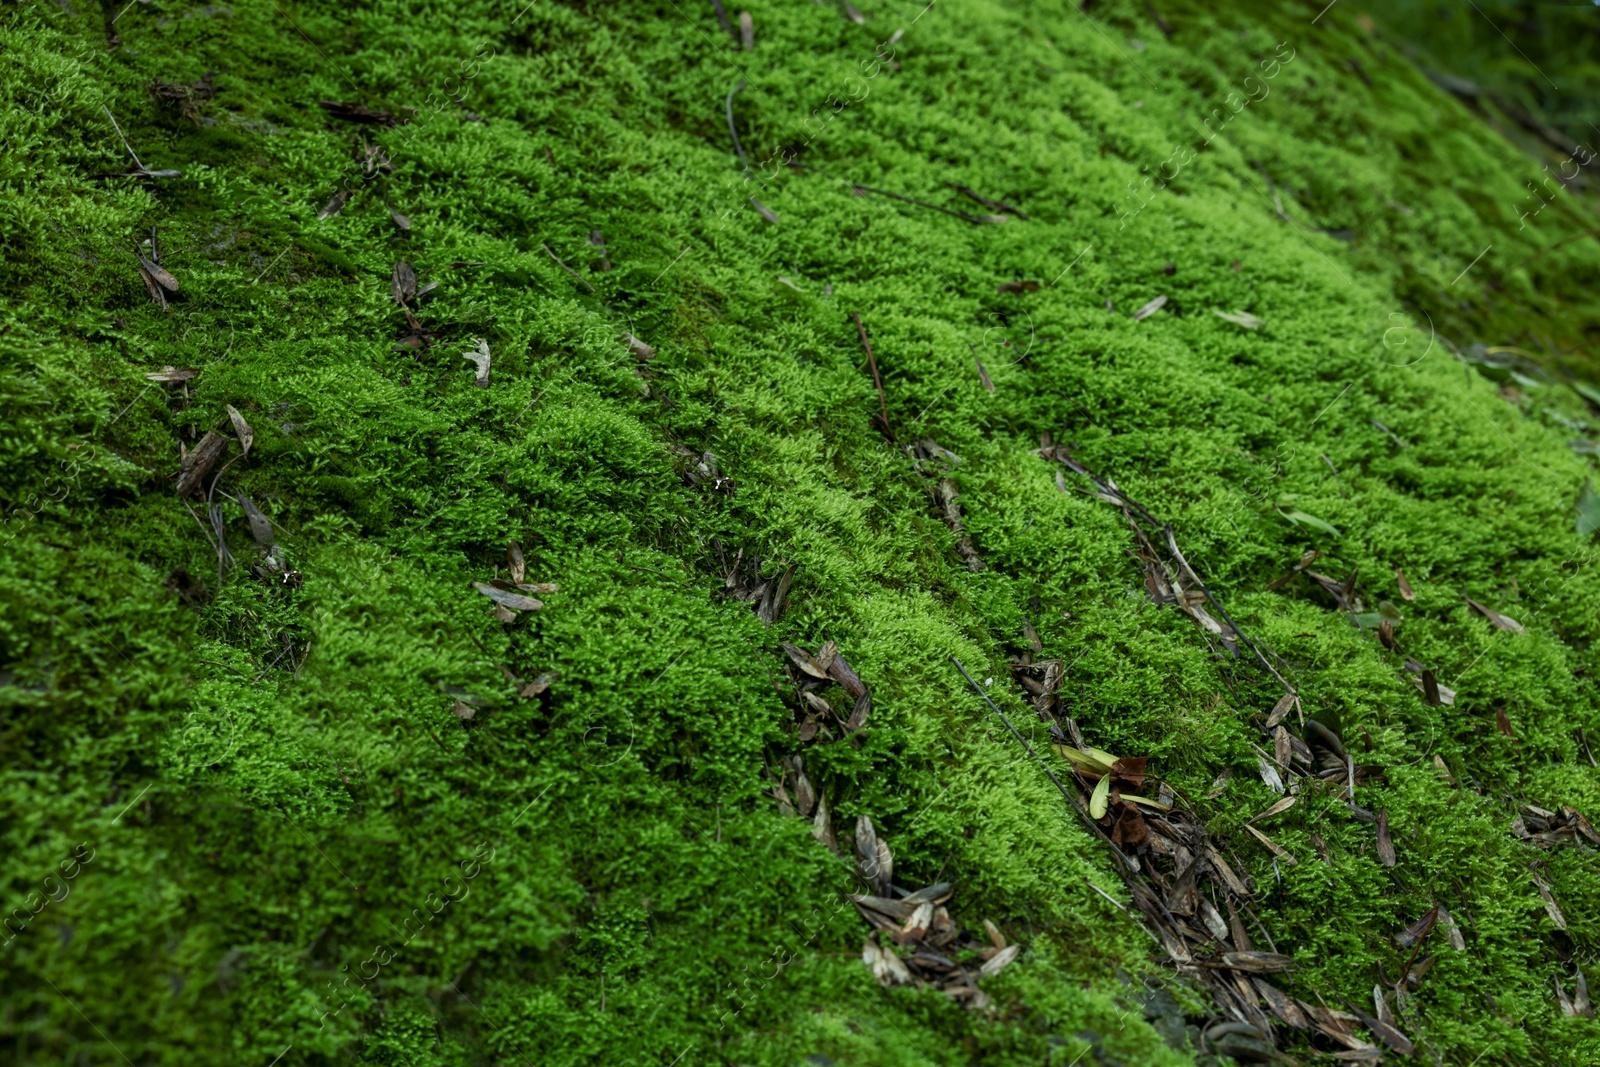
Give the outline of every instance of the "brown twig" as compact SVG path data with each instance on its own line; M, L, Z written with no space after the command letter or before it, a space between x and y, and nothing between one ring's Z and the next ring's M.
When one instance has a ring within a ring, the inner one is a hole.
M885 396L873 353L863 324L857 312L852 312L852 317L858 328L859 335L867 356L875 387L880 400L880 415L882 426L882 431L889 440L893 441L894 437L887 412Z
M1507 273L1520 269L1537 260L1547 253L1562 246L1592 235L1600 234L1600 226L1554 243L1525 259L1511 268Z
M851 182L853 190L881 195L922 207L945 213L979 225L997 221L995 217L981 217L900 194Z
M721 28L731 36L737 44L740 40L739 34L732 25L727 15L721 0L712 0L712 5Z
M564 263L556 255L547 245L542 243L542 246L556 264L564 271L570 275L582 284L592 293L596 292L593 286Z

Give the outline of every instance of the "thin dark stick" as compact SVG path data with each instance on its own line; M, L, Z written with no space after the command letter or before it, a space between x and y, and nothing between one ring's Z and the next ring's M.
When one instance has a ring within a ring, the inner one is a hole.
M851 183L853 189L885 196L954 216L974 224L984 224L990 220L971 215L966 213L899 194L866 186L858 183Z
M738 36L727 16L721 0L712 0L712 5L721 28L737 41L739 40Z
M1528 257L1511 268L1508 273L1526 266L1551 251L1564 245L1591 235L1600 234L1600 226L1579 234L1566 238L1551 245Z
M564 271L573 277L586 287L592 293L596 292L594 287L559 259L553 251L547 245L542 243L542 246L556 264Z
M732 109L732 102L734 95L746 87L746 82L742 79L728 94L725 103L725 107L729 131L747 181L751 179L750 169L744 152L736 131ZM721 9L719 3L718 8L720 14Z
M874 382L880 401L880 411L884 434L893 441L893 435L886 409L886 402L874 356L863 325L858 313L852 312L852 316L858 328L859 335L865 349Z
M980 695L1013 735L1022 745L1027 753L1038 761L1048 777L1056 786L1071 807L1085 822L1093 833L1106 840L1115 855L1126 865L1127 859L1079 805L1076 800L1052 771L1047 763L1040 758L1024 737L992 700L987 693L970 675L955 657L951 656L950 660L975 691Z

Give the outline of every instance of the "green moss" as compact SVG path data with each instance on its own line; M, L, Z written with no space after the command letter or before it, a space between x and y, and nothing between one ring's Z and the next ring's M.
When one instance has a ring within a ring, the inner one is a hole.
M1595 1023L1559 1017L1551 985L1593 959L1600 867L1592 848L1536 852L1509 833L1518 803L1600 812L1594 760L1599 583L1572 509L1594 461L1568 447L1595 419L1567 379L1600 380L1591 355L1599 247L1579 240L1522 261L1588 224L1587 202L1566 191L1528 227L1513 208L1540 166L1431 84L1401 52L1337 8L1310 30L1300 10L1161 4L1169 41L1138 4L864 5L865 27L820 4L755 6L756 53L734 52L706 7L419 5L404 12L333 5L187 7L160 0L123 11L111 51L100 12L35 2L0 24L0 282L12 298L0 327L0 742L8 909L86 840L96 858L4 951L0 1043L15 1062L545 1063L1140 1063L1206 1062L1191 1028L1210 1008L1152 958L1153 942L1093 889L1116 887L1104 856L948 663L956 655L1021 725L1034 718L1007 678L1027 620L1067 667L1062 703L1095 745L1153 758L1258 885L1263 931L1297 960L1296 994L1367 1005L1375 973L1404 965L1391 934L1440 902L1462 923L1469 951L1440 957L1398 1022L1437 1062L1592 1063ZM1147 604L1122 516L1032 453L1045 430L1162 517L1241 626L1276 649L1311 713L1337 716L1360 759L1387 768L1357 799L1390 814L1400 865L1379 866L1370 827L1311 797L1271 824L1299 865L1276 864L1240 827L1275 798L1256 777L1252 718L1278 696L1270 678L1219 653L1187 619ZM903 885L955 880L958 922L995 921L1026 953L986 986L997 1012L968 1013L937 992L879 988L861 962L849 864L775 809L760 772L798 751L843 831L867 813L892 845ZM802 747L776 680L782 639L814 647L832 638L874 690L868 730L849 741ZM205 527L171 493L172 472L231 403L255 428L255 444L218 481L225 536L243 566L220 576ZM870 425L879 403L850 312L869 330L899 444L930 435L961 458L952 473L984 571L969 572L921 474ZM1266 589L1310 547L1370 604L1399 603L1401 652L1387 652L1304 581ZM504 574L506 541L519 541L546 607L503 627L470 584ZM788 609L772 629L722 591L739 552L769 577L794 564ZM852 181L967 210L950 181L1017 204L1030 218L982 226L849 188ZM405 352L388 278L398 258L440 286L418 310L434 347ZM1451 355L1475 341L1519 346L1550 373L1509 387ZM360 137L387 150L395 171L319 222ZM182 288L165 313L148 302L132 253L153 225ZM144 86L219 72L198 127L158 107ZM723 100L742 77L734 114L753 166L808 141L802 162L746 182L728 145ZM262 577L238 492L267 512L295 581ZM1277 56L1271 87L1207 145L1204 120ZM417 115L405 127L352 127L315 106L338 98ZM1427 707L1402 669L1407 654L1435 668L1456 703ZM736 486L731 496L681 477L685 454L710 453ZM1134 213L1128 193L1185 145L1194 157ZM104 105L148 166L182 168L181 179L133 180ZM459 355L480 337L493 352L488 389ZM1520 620L1526 634L1493 630L1466 595ZM1529 869L1549 883L1568 925L1554 929ZM150 383L163 365L201 369L187 385ZM1291 506L1337 527L1339 537L1283 518ZM545 672L555 684L534 700L516 690ZM625 347L630 332L658 351L646 364ZM1140 1010L1154 987L1181 1007Z

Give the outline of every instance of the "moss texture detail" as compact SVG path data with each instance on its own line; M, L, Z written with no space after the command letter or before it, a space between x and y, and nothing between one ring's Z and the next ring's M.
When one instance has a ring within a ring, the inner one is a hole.
M1545 167L1428 80L1397 43L1350 12L1162 3L1167 38L1142 3L862 3L752 5L753 52L723 33L709 4L201 4L38 2L0 14L0 499L0 879L6 915L0 1049L15 1064L804 1064L1185 1064L1216 1061L1195 1027L1210 1011L1121 909L1108 859L951 666L953 655L1043 741L1005 660L1026 650L1025 625L1067 666L1061 701L1093 746L1152 759L1254 879L1262 934L1295 959L1295 995L1372 1010L1374 976L1406 964L1391 937L1437 903L1457 918L1467 950L1429 941L1435 963L1395 1016L1429 1062L1583 1065L1600 1061L1600 1029L1558 1006L1600 938L1600 862L1591 846L1537 850L1511 832L1520 804L1598 815L1600 577L1577 508L1595 469L1594 357L1600 259L1585 189L1541 186ZM1380 865L1371 827L1315 795L1269 824L1298 865L1279 864L1242 826L1277 798L1257 776L1257 727L1277 685L1145 597L1126 522L1036 454L1044 431L1155 512L1244 629L1269 643L1313 712L1385 776L1356 788L1362 806L1387 811L1399 863ZM995 1011L969 1012L936 991L880 988L862 962L851 865L775 804L762 772L798 752L842 835L867 814L892 847L900 885L955 881L958 922L993 920L1024 953L984 985ZM834 640L872 690L865 731L802 744L779 646ZM1324 569L1401 612L1394 652L1303 578L1267 588L1312 548ZM231 406L254 428L213 470L215 516L172 491L180 460ZM977 571L903 447L925 437L946 449ZM513 540L545 606L503 625L471 583L505 578ZM734 559L794 580L774 626L727 592ZM154 303L139 272L151 232L179 289ZM400 308L391 293L398 260L438 288ZM1455 702L1429 707L1403 666L1429 664ZM881 405L851 313L871 338L892 444L874 423ZM242 500L265 514L281 564L264 560ZM390 112L403 125L351 122L320 100ZM1516 619L1524 633L1496 628L1466 597ZM751 170L732 151L729 107Z

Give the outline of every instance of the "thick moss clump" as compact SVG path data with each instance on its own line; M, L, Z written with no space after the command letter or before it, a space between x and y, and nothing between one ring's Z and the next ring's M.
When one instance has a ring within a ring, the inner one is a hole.
M1587 843L1541 851L1512 833L1520 804L1600 815L1595 757L1600 579L1577 510L1594 465L1598 244L1561 240L1590 227L1583 190L1561 188L1530 224L1518 206L1543 170L1355 15L1163 3L1160 28L1142 3L989 2L754 5L752 52L721 31L710 5L452 4L89 4L27 2L0 17L0 282L10 296L0 322L0 787L7 924L0 1046L16 1064L338 1063L1179 1064L1216 1061L1198 1030L1212 1010L1122 909L1108 858L951 665L954 656L1049 750L1006 660L1031 648L1065 660L1061 702L1093 746L1150 759L1253 878L1261 933L1295 959L1294 994L1372 1010L1375 970L1396 978L1409 955L1391 937L1438 903L1464 934L1392 1008L1423 1056L1440 1063L1592 1064L1600 1030L1559 1007L1596 950L1600 863ZM1360 804L1387 812L1399 863L1381 866L1370 826L1310 795L1269 827L1298 865L1279 864L1242 826L1276 799L1257 773L1258 718L1279 695L1271 677L1147 600L1124 517L1037 455L1044 432L1159 516L1242 628L1271 645L1306 706L1384 775L1357 787ZM1024 953L983 985L993 1011L968 1011L939 991L880 987L862 962L849 832L871 816L906 888L952 880L957 922L993 921ZM866 729L803 742L781 645L832 641L872 689ZM1396 651L1302 578L1271 584L1311 549L1367 603L1397 605ZM798 753L843 842L835 854L772 798L767 774ZM513 541L544 606L501 622L473 585L507 578ZM908 447L930 438L946 451L965 531L952 530ZM173 476L211 430L234 441L191 499L176 496ZM736 593L792 575L772 626ZM1425 704L1405 660L1429 665L1455 703ZM140 278L152 231L175 293ZM254 432L248 456L233 437L230 404ZM1467 596L1522 624L1496 629Z

